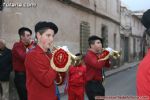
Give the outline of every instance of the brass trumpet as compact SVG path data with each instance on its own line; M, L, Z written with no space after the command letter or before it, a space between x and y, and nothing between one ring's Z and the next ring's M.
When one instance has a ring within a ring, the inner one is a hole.
M60 47L53 46L52 51L52 59L50 60L51 66L54 70L58 72L58 77L56 79L56 84L59 85L63 84L65 75L70 66L70 65L74 65L75 66L81 63L81 61L82 57L78 56L76 56L70 52L66 46ZM64 66L58 66L62 64ZM66 57L64 56L67 55Z
M70 65L76 65L80 62L82 57L78 56L76 56L69 51L67 47L68 46L59 47L53 46L52 53L52 58L50 62L52 66L53 69L58 72L66 72L68 69ZM64 54L67 54L68 57L67 60L62 58L65 58L63 57L63 53L61 54L59 53L56 59L55 54L56 54L58 50L61 50L59 49L63 50ZM56 65L54 60L59 60L61 61L57 61L61 63L66 62L65 66L64 67L64 68L61 67L60 69L59 66Z
M115 50L109 47L107 48L103 48L103 49L102 53L98 56L99 59L98 60L100 61L109 59L111 56L113 59L117 59L120 58L121 52Z

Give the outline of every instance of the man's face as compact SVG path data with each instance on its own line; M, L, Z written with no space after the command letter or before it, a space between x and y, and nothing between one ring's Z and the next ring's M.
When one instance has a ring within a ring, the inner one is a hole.
M100 40L95 40L95 43L91 45L91 48L95 50L94 51L98 52L102 50L102 44Z
M39 45L46 51L50 48L53 42L54 35L54 31L51 29L47 29L42 35L39 33L37 33L37 37Z
M26 45L30 44L31 40L31 36L30 32L26 31L24 32L24 36L21 36L21 39L24 43Z

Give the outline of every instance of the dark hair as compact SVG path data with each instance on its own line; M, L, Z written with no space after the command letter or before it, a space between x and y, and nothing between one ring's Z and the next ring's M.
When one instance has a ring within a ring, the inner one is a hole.
M54 34L56 34L58 31L58 27L53 23L51 22L42 21L38 22L35 26L35 33L40 32L38 33L43 34L47 29L51 29L54 30Z
M83 54L79 53L76 53L75 56L81 56Z
M83 55L81 53L78 53L74 55L77 56L79 59L76 60L73 65L76 66L80 65L83 61Z
M32 31L28 28L24 27L21 27L18 31L19 36L24 36L25 35L25 31L27 31L31 34L29 35L32 35Z
M95 35L93 35L89 37L88 40L89 46L91 46L91 44L94 44L96 40L100 40L100 41L102 44L103 46L103 43L102 38L99 37Z

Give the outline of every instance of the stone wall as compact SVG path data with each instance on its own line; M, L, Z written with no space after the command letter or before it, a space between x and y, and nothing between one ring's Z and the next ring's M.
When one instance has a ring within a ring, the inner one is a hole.
M32 7L17 7L19 6L13 7L4 7L3 11L1 13L1 26L0 24L1 34L0 32L1 37L5 39L9 48L12 48L14 42L19 40L19 38L17 32L19 28L23 26L31 28L34 32L34 25L39 21L44 21L44 20L48 21L52 21L58 25L59 29L59 31L54 40L56 45L66 45L70 48L68 49L74 53L81 51L80 50L80 25L82 21L88 22L90 26L90 35L95 34L99 36L101 36L101 29L102 25L106 25L108 28L108 42L110 47L114 48L113 41L115 40L112 38L113 34L117 34L117 47L118 51L120 48L120 44L119 25L119 13L114 15L108 13L112 11L107 10L109 9L105 9L107 13L106 13L106 17L102 16L105 14L101 13L101 12L100 8L97 8L97 9L96 13L92 14L93 13L88 11L90 10L81 6L83 5L78 6L76 5L75 4L73 0L71 4L65 3L60 0L45 0L44 2L40 0L13 0L5 0L5 3L13 2L14 4L21 3L27 3L36 4L36 6ZM90 0L90 5L91 9L92 9L94 1ZM99 7L100 1L96 0L98 1L97 6L98 7ZM116 3L117 0L112 0ZM107 8L109 5L111 4L107 4ZM102 1L101 1L101 2L106 3ZM110 3L111 2L106 2L108 3Z

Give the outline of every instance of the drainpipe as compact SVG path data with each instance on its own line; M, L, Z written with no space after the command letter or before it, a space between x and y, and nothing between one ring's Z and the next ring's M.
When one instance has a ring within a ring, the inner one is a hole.
M96 8L97 4L96 6L96 0L94 0L94 10L96 13ZM94 35L96 32L96 14L95 16L95 20L94 24L95 22L95 27L94 32L95 30Z

